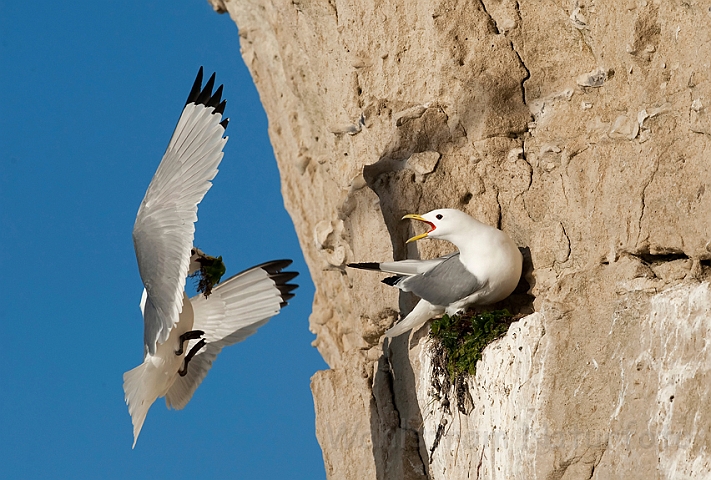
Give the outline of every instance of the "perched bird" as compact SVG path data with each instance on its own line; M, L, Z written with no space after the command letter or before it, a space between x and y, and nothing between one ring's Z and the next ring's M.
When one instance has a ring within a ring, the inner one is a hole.
M416 330L432 318L446 313L451 315L463 311L469 306L491 304L506 298L515 290L521 275L523 257L517 246L506 233L478 221L461 211L454 209L437 209L423 215L411 214L405 215L402 219L414 219L428 224L430 228L428 232L409 238L406 243L426 238L442 239L453 243L460 251L431 260L407 260L379 263L351 263L348 267L370 270L376 270L396 274L383 280L386 284L394 286L405 292L412 292L421 299L412 311L400 322L385 333L386 337L395 337L412 329Z
M144 359L141 365L123 375L125 398L133 422L134 447L150 406L157 398L165 396L167 406L180 409L187 404L222 348L245 339L280 311L294 295L293 291L298 285L287 283L297 276L297 272L282 272L292 260L277 260L258 265L219 283L226 270L221 257L210 257L193 245L197 207L210 187L222 157L227 137L223 137L229 119L222 119L226 103L222 98L222 85L213 93L215 75L202 87L203 71L201 67L166 151L139 208L133 231L133 239L140 275L144 285L141 307L144 319ZM197 290L202 294L189 299L185 291L186 277L199 275Z

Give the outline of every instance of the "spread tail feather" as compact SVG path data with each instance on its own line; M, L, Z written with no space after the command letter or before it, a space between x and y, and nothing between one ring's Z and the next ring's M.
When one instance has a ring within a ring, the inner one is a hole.
M444 313L444 308L435 306L424 300L420 300L413 310L400 322L385 332L385 336L389 338L393 338L402 334L410 330L417 331L429 320L440 314Z
M124 373L123 377L124 381L123 386L125 394L125 400L128 406L133 426L134 441L132 448L134 448L139 434L141 430L147 414L150 407L159 396L156 392L149 391L147 387L151 382L146 381L144 377L148 374L148 364L144 363Z

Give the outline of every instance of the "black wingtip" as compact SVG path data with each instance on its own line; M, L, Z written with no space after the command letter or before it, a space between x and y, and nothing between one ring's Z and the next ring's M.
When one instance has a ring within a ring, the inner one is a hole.
M381 280L381 282L390 286L396 286L399 281L404 277L400 276L396 276L398 275L389 277L386 278Z
M215 91L206 103L206 105L214 108L217 109L217 107L220 103L223 90L223 85L220 85Z
M299 286L295 284L277 284L277 288L279 289L282 301L280 304L280 309L287 305L289 300L293 298L295 294L291 292Z
M297 284L287 283L299 275L299 272L286 272L281 271L293 263L291 259L282 259L270 261L254 266L235 275L232 278L257 269L261 269L267 273L270 279L274 282L277 289L279 290L281 299L280 309L287 305L289 300L295 296L292 291L298 288ZM222 284L226 283L229 279L222 282Z
M188 94L188 98L185 102L185 106L186 104L194 102L196 98L200 95L200 87L202 87L202 66L200 68L193 84L193 88L190 89L190 93Z
M300 286L297 284L277 284L277 287L281 294L282 294L282 298L286 300L285 295L290 295L289 299L295 295L290 293Z
M193 85L187 99L185 104L194 103L200 93L201 88L202 84L203 74L203 67L201 66L199 70Z
M290 293L286 293L288 294L283 294L282 297L283 302L288 302L288 300L292 299L295 295L296 294Z
M215 113L224 114L224 112L226 104L226 100L222 100L215 108ZM221 85L220 89L222 87Z
M297 284L287 283L299 275L299 272L286 272L281 271L293 263L292 259L281 259L263 263L252 268L260 268L267 272L269 278L273 280L280 293L282 300L280 304L280 308L284 307L288 304L288 300L292 299L296 295L292 291L298 288Z
M277 288L279 290L282 301L280 304L280 308L284 308L295 295L292 291L298 288L298 284L292 284L288 282L298 276L298 272L283 272L281 270L291 264L292 260L276 260L278 261L268 262L262 268L269 273L269 277L274 281Z
M197 105L203 105L207 107L213 107L216 114L224 115L226 104L226 100L222 100L223 89L223 85L219 85L213 94L216 74L213 73L203 88L202 84L204 73L202 65L199 70L193 85L186 101L186 105L193 103ZM229 121L228 119L224 119L219 123L226 129Z
M195 102L197 104L201 104L209 107L209 101L212 96L212 91L214 87L215 81L215 73L213 73L198 96Z
M293 261L289 259L282 259L278 260L275 260L263 263L256 266L253 268L261 268L270 274L274 274L278 273L283 269L287 267L293 263Z
M277 285L278 286L286 283L298 276L298 272L282 272L278 273L269 275L272 280L274 280Z
M370 270L380 270L380 263L374 262L365 262L363 263L351 263L347 264L347 267L359 269Z
M270 273L268 277L274 281L277 288L279 290L282 301L280 304L280 309L287 305L289 300L295 296L295 295L292 291L298 288L298 284L287 283L298 275L298 272L282 272L278 273Z

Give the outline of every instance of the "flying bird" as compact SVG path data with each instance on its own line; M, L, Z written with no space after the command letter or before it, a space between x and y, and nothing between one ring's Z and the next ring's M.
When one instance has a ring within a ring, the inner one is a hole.
M405 292L412 292L421 299L412 311L400 322L385 332L386 337L395 337L412 329L416 330L430 319L445 313L453 315L475 305L488 305L504 299L515 290L521 275L523 257L517 246L505 232L482 223L457 209L437 209L423 215L409 214L402 218L421 221L429 225L429 231L412 237L406 243L426 238L442 239L453 243L460 251L431 260L407 260L379 263L350 263L349 267L396 274L381 281Z
M133 238L139 271L144 287L140 306L144 320L144 359L142 364L123 375L125 398L133 422L134 447L150 407L157 398L165 397L168 408L182 409L189 401L222 348L244 340L280 311L294 295L297 285L289 283L298 273L281 271L291 264L291 260L277 260L258 265L219 283L226 270L222 257L211 257L193 245L197 207L210 187L223 156L223 149L227 139L224 135L229 119L222 119L226 103L221 99L223 86L219 86L213 93L215 74L202 87L203 71L201 66L170 142L139 208L133 231ZM185 288L187 276L198 276L198 295L188 299Z

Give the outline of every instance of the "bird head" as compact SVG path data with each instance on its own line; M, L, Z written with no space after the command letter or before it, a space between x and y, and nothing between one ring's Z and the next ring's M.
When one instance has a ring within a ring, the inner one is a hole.
M461 229L463 225L468 225L477 221L465 213L455 209L437 209L422 215L414 214L407 214L402 219L413 219L429 224L430 230L426 232L409 238L406 243L414 242L423 238L432 238L453 241L454 237L461 233Z

